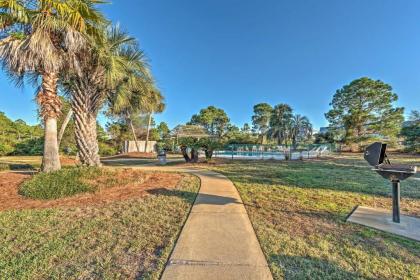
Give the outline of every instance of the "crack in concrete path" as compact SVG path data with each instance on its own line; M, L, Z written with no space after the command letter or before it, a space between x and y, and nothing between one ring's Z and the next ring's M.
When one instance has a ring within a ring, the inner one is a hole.
M256 265L237 263L226 263L222 262L206 261L185 260L184 260L170 260L168 264L169 265L183 265L202 266L238 266L257 267L266 267L266 265Z

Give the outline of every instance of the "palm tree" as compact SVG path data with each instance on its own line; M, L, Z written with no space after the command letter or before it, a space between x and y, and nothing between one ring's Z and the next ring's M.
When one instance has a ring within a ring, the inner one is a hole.
M135 130L133 123L133 116L146 115L148 120L146 137L145 152L147 148L152 116L153 112L162 112L165 106L162 95L155 85L148 68L149 67L142 54L138 59L141 65L143 65L144 71L144 75L140 75L136 72L133 72L130 76L131 82L126 84L118 89L110 98L108 104L109 109L108 114L115 117L123 117L129 125L131 129L138 153L140 151Z
M144 104L142 110L148 114L148 121L146 137L145 146L144 152L147 152L151 122L153 113L159 113L164 111L165 107L163 100L164 99L161 93L155 89L151 90L150 90L148 95L146 96Z
M0 29L4 35L0 42L0 56L4 69L19 81L23 82L23 77L29 73L41 77L41 83L37 95L37 100L40 107L40 114L44 121L44 150L42 164L42 170L46 172L57 170L61 168L60 164L57 141L57 118L61 112L61 102L57 93L57 88L62 70L77 66L76 62L76 53L86 46L88 40L86 35L98 36L98 26L105 22L102 14L95 9L95 5L103 2L99 0L2 0L0 4Z
M276 138L279 145L285 143L287 146L287 142L290 138L290 126L292 115L292 110L290 106L286 104L279 104L274 107L270 120L270 125L269 134L271 138Z
M118 93L109 100L109 104L108 116L123 118L130 127L138 152L140 152L140 148L138 144L137 137L133 123L133 119L137 116L142 115L147 115L147 127L145 149L144 151L146 151L148 143L149 134L153 112L163 112L165 105L163 102L163 97L159 91L154 86L152 80L147 80L139 78L137 83L143 83L146 88L153 88L145 92L135 89L127 95L124 93Z
M297 114L291 118L290 128L292 143L292 144L295 148L298 142L309 138L312 134L312 125L307 117Z
M139 92L135 91L136 92L130 95L125 97L129 99L124 102L128 102L123 106L125 107L120 107L116 106L115 101L115 96L111 96L108 105L108 110L107 112L108 116L115 118L119 118L123 120L130 128L137 150L137 152L140 152L140 148L133 120L139 119L140 116L138 100L141 97L134 94Z
M138 80L149 80L149 72L144 61L143 53L138 50L135 40L122 31L117 27L107 28L102 41L98 41L95 46L79 55L85 59L81 64L81 71L70 71L68 74L68 82L65 86L67 92L71 95L76 129L76 141L79 153L79 159L83 165L94 166L99 166L100 162L98 144L96 132L96 120L98 112L104 104L106 100L112 100L122 108L121 104L125 102L123 96L131 96L134 88L138 91L142 92L146 91L145 85Z

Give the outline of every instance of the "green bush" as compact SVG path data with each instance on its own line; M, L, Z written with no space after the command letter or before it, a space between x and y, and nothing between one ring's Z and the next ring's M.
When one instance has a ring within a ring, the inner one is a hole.
M14 148L10 145L6 143L2 143L1 142L3 142L3 139L0 139L0 151L0 156L4 156L9 154L9 153L13 152L13 150Z
M111 156L117 154L117 149L111 145L107 143L101 142L99 142L99 154L102 156Z
M74 156L76 155L78 150L76 145L75 145L71 143L67 144L61 144L60 147L60 152L66 155L70 155Z
M38 199L54 199L71 196L79 193L88 192L94 192L95 188L89 185L86 181L86 179L92 179L102 174L102 171L97 168L70 168L68 169L63 169L58 171L47 173L40 173L34 176L29 180L22 184L19 189L19 194L28 197Z
M10 154L17 155L42 155L43 151L44 138L35 138L33 139L28 139L16 144L14 151Z

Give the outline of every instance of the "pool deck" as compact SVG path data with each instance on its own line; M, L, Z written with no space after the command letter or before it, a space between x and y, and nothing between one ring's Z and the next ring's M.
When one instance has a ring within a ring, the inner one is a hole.
M415 240L420 241L420 218L413 217L404 215L401 215L400 223L394 223L392 220L392 215L391 210L382 209L366 207L362 206L358 206L355 211L351 214L347 220L349 222L356 223L383 231L409 238Z

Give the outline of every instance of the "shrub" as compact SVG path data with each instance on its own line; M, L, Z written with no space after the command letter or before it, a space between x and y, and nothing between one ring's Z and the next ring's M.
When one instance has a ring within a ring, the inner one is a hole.
M99 154L102 156L111 156L117 154L117 149L111 145L107 143L101 142L99 142Z
M16 144L14 151L11 153L14 155L42 155L43 151L43 146L44 142L43 138L35 138L33 139L28 139Z
M14 148L10 145L5 143L0 143L0 156L4 156L7 155L12 152ZM0 141L1 142L3 142L1 138Z
M22 184L19 189L19 194L28 197L38 199L54 199L76 195L76 194L86 192L94 192L96 189L87 183L87 179L92 179L102 174L102 171L97 168L70 168L68 169L63 169L58 171L47 173L40 173L34 176L29 180Z
M76 145L69 143L71 144L61 144L60 146L60 150L63 154L67 155L71 155L75 156L77 154L77 150L78 150Z

